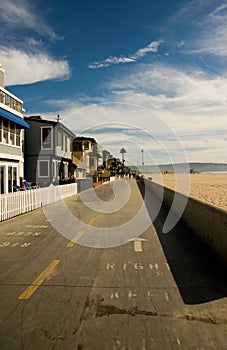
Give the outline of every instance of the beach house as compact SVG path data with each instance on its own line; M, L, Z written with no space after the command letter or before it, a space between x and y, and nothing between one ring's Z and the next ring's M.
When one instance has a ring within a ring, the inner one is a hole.
M32 116L24 118L29 125L30 129L25 132L25 178L32 183L44 187L52 184L56 185L69 183L73 181L76 167L72 159L72 141L75 137L75 134L70 130L57 118L55 121L46 119L41 116Z
M7 90L5 88L5 72L0 63L0 194L12 192L14 184L20 184L24 177L24 148L23 150L24 142L24 129L28 129L29 127L28 123L24 119L24 114L23 101Z

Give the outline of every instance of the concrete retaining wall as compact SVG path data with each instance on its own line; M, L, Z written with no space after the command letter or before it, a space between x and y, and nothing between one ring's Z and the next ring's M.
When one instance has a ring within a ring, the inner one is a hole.
M219 255L221 259L227 262L227 212L198 200L192 198L188 198L188 201L182 217L183 220L187 225L190 228L206 243ZM145 184L147 188L153 192L159 199L162 199L162 193L163 195L163 201L166 206L171 207L175 192L173 190L165 188L163 193L163 187L149 180L144 179ZM178 192L178 196L186 198L186 197Z
M80 178L82 179L77 179L77 192L79 193L88 189L93 188L93 179L91 178Z

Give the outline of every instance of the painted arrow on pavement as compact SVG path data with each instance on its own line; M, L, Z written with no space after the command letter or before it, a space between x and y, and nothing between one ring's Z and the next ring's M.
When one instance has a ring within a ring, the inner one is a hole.
M142 242L144 241L148 241L147 239L141 238L134 238L136 239L131 239L128 241L133 241L134 243L134 251L137 252L141 252L143 251L142 246Z

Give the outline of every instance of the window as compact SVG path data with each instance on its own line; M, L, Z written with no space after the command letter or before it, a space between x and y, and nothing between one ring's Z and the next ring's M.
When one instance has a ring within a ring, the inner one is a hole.
M56 171L55 169L56 173L56 177L59 181L60 177L60 173L61 163L60 161L56 161Z
M64 179L68 179L69 177L68 163L64 162Z
M6 178L5 173L5 168L7 167L3 166L0 166L0 191L1 195L3 193L5 193L5 176Z
M89 143L90 142L86 141L84 143L84 150L88 150L89 148Z
M5 93L2 91L0 91L0 102L4 104L5 102Z
M57 146L61 147L62 151L63 149L63 134L60 129L59 131L58 129L57 134Z
M3 123L3 141L4 143L8 143L9 142L8 133L8 123L9 125L8 121L4 120Z
M15 167L13 167L13 184L17 183L17 168Z
M52 127L41 127L41 148L44 149L52 149Z
M88 163L90 163L90 167L94 167L95 164L94 159L95 158L90 158L90 162Z
M11 121L10 123L10 145L14 145L15 143L15 126Z
M64 140L65 152L69 151L68 150L68 139L66 135L64 136Z
M10 96L6 94L5 95L5 104L9 106L10 106Z
M13 180L13 176L12 172L13 168L10 166L8 168L8 192L12 192Z
M0 118L0 142L6 143L11 145L20 147L20 140L21 128L16 124L12 122L8 122L8 120L4 120L3 118Z
M16 146L20 146L20 138L21 130L16 124Z
M47 160L39 160L38 165L38 176L41 177L49 177L49 161Z
M9 95L3 91L0 90L0 103L2 103L19 112L22 113L22 103L16 99Z
M82 143L80 142L73 142L73 151L75 152L82 151Z

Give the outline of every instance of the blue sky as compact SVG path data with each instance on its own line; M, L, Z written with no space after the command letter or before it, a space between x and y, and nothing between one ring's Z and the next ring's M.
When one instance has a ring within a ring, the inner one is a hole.
M125 157L129 164L141 164L141 149L144 149L144 159L146 164L188 161L217 162L226 162L227 135L227 1L219 0L175 0L105 1L68 0L64 2L57 0L0 0L1 7L0 18L1 27L0 36L0 62L6 71L6 88L22 99L26 110L25 115L39 114L48 119L55 119L59 113L62 121L78 135L85 134L93 137L116 156L120 156L119 151L123 146L127 151Z

